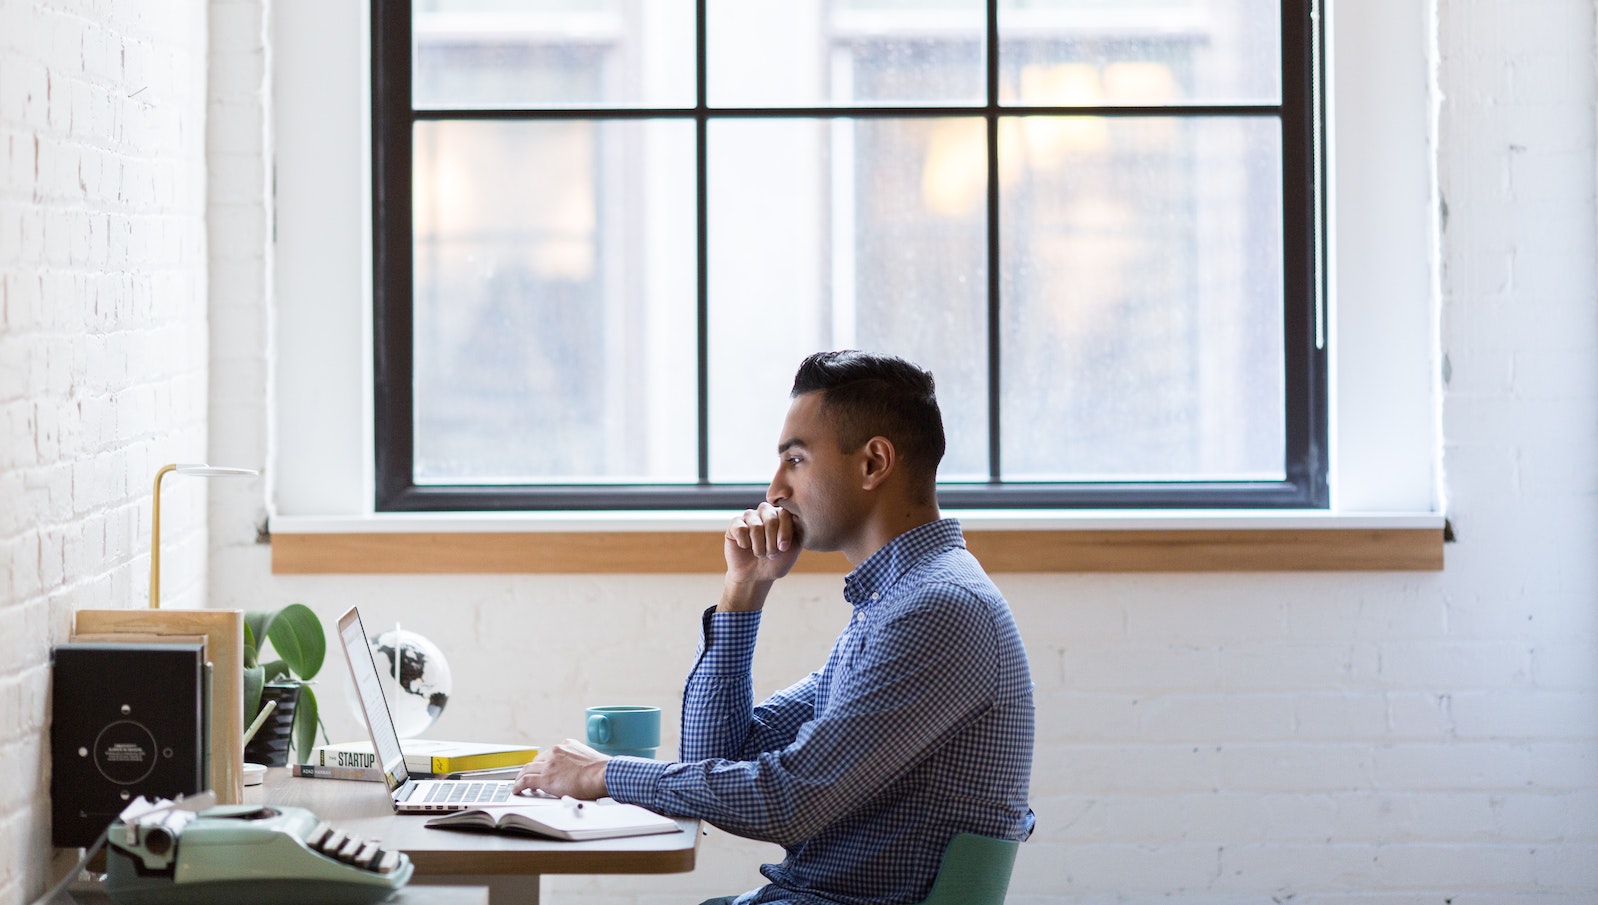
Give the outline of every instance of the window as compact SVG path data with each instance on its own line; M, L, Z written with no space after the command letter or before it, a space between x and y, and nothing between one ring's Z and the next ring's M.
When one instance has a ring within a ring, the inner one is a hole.
M1320 308L1316 45L1310 3L1272 0L791 0L549 0L373 2L376 502L379 510L729 508L758 499L768 477L788 383L800 357L821 348L866 347L906 355L936 374L951 444L940 475L943 504L958 507L1322 507L1327 506L1325 352Z

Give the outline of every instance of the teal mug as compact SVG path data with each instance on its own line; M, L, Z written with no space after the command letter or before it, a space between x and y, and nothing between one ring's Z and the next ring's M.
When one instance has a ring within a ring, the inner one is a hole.
M611 756L621 755L653 758L660 743L660 708L651 706L612 705L589 707L586 711L586 740L588 745L601 753Z

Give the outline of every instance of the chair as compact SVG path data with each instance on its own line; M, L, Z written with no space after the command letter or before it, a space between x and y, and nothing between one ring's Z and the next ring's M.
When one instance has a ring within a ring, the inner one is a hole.
M960 832L950 840L930 894L920 905L1003 905L1020 842Z

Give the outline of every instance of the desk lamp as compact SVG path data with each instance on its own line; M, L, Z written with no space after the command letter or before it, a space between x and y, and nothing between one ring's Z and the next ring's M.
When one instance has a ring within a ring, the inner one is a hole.
M150 562L150 609L159 608L160 507L160 496L163 477L170 472L186 475L205 477L232 476L256 476L258 471L251 469L213 466L202 464L169 464L162 467L155 476L152 503L151 553Z

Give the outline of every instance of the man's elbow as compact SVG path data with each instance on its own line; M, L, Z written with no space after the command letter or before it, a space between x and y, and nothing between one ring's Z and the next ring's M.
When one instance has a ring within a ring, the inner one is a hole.
M766 840L790 848L806 842L818 835L837 818L836 805L829 801L828 789L771 790L763 797L764 823L762 835Z
M774 815L768 814L758 830L750 833L752 837L765 842L776 844L788 849L801 845L817 835L822 825L807 821L794 814Z

